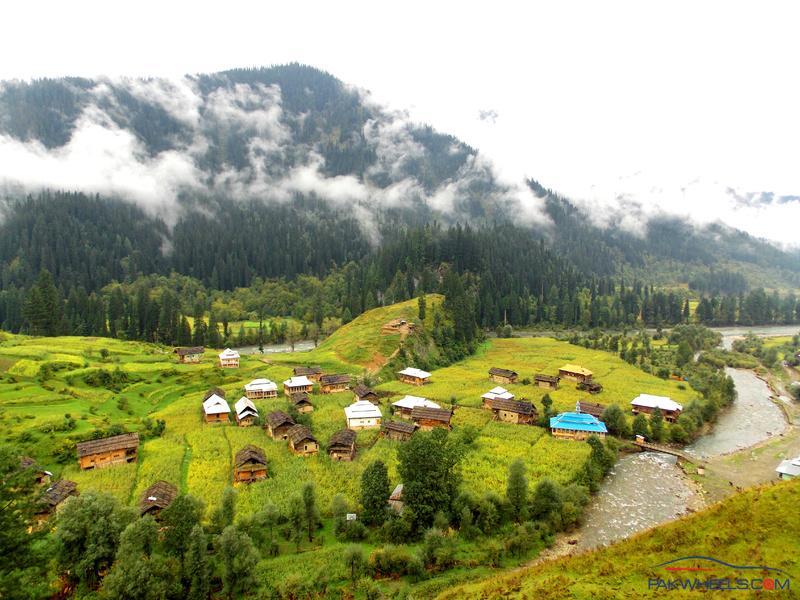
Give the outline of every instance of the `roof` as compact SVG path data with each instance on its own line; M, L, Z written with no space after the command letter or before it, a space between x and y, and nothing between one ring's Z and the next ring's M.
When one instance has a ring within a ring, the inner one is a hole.
M319 366L312 366L306 367L301 366L293 368L293 374L296 376L302 376L315 375L322 374L322 368Z
M235 412L240 418L246 416L250 415L258 417L258 412L256 407L252 401L245 397L241 397L235 404Z
M311 404L310 398L306 392L297 392L291 394L290 399L293 404L297 405L305 403Z
M514 371L502 368L493 367L489 369L489 375L496 375L504 377L514 377L518 376L518 373Z
M776 469L776 472L793 477L800 476L800 456L796 457L797 458L782 461Z
M362 384L358 384L353 390L355 395L360 398L363 398L369 395L378 395L372 389Z
M207 398L203 403L203 409L206 414L221 414L230 412L230 408L225 399L215 394Z
M336 446L352 447L355 443L356 439L356 432L349 429L343 429L334 433L331 437L329 443L329 448Z
M294 425L294 421L291 416L281 411L275 411L267 414L267 421L272 428L274 428L286 424Z
M432 401L425 398L411 395L407 395L403 398L391 404L396 407L410 409L417 407L440 408L440 405Z
M567 364L560 367L559 371L565 371L571 373L576 373L585 376L592 376L592 372L589 370L578 365L571 364Z
M346 384L350 382L350 375L344 374L330 374L328 375L322 375L319 379L321 385L325 385Z
M430 378L431 374L423 370L411 367L408 367L398 372L399 374L417 378L423 378L421 379Z
M554 376L543 374L536 374L534 378L535 381L544 381L554 383L556 383L561 380L559 376Z
M672 400L668 397L645 394L641 394L631 401L631 405L653 408L657 408L668 411L682 411L682 405Z
M211 388L204 394L203 399L205 402L210 396L216 395L222 398L225 398L226 394L224 390L218 387Z
M482 395L482 398L494 401L494 400L498 399L513 400L515 396L504 388L498 386L493 388L488 392Z
M197 354L203 354L205 350L201 345L196 347L181 348L177 348L173 351L180 356L192 355Z
M313 382L305 376L295 376L291 377L283 382L284 385L290 387L298 387L313 386Z
M255 379L245 385L244 388L247 391L277 391L277 384L268 379L264 378L258 378L260 379Z
M138 433L128 433L100 439L79 442L76 446L78 457L107 452L120 449L126 449L137 448L139 443L139 437Z
M168 507L177 496L178 492L176 486L165 481L161 480L156 482L145 490L140 498L139 505L140 513L144 513L151 508L155 507L161 509Z
M566 412L550 418L550 427L552 428L601 433L608 433L605 424L592 415L585 413Z
M414 420L420 419L433 420L449 423L452 416L451 411L446 409L425 407L416 407L412 410L411 417Z
M50 508L54 508L68 497L77 494L77 483L69 480L60 480L55 482L46 489L42 495L40 502Z
M365 400L360 400L344 408L345 414L348 420L351 419L374 418L381 418L382 414L379 408L370 402Z
M47 475L53 475L50 471L45 470L40 466L36 460L30 457L26 456L20 456L20 469L24 470L27 469L31 469L39 473L43 473Z
M223 352L219 354L219 359L237 359L241 357L238 351L230 349L231 348L226 348Z
M267 465L265 453L263 449L249 443L235 454L234 464L236 468L249 464Z
M296 424L288 430L287 434L288 438L293 444L297 444L305 440L309 440L315 442L317 442L311 431L307 426L300 424Z
M503 410L525 415L536 415L536 410L531 402L519 401L511 399L506 399L498 398L492 401L492 410Z
M383 424L383 429L385 430L408 434L413 434L416 429L416 425L413 423L393 421L388 421Z
M602 414L606 407L602 404L589 402L585 401L578 401L576 404L576 412L589 414L599 418Z
M401 501L403 496L403 484L399 483L394 489L391 494L389 498L390 501Z

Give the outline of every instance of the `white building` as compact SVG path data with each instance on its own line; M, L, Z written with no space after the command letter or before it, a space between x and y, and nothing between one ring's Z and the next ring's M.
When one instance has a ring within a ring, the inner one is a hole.
M203 403L203 409L206 422L227 422L229 419L230 408L226 400L217 394L211 394Z
M240 354L236 351L229 348L226 348L223 352L219 354L219 363L221 367L226 368L238 368L239 366Z
M683 410L682 405L674 401L668 397L645 394L641 394L631 401L633 415L641 413L648 414L652 414L656 409L660 409L666 421L674 422Z
M256 399L273 398L277 397L277 384L268 379L262 378L258 379L255 379L244 385L245 392L245 396L250 399Z
M800 476L800 456L795 458L782 461L776 469L779 479L791 479Z
M347 427L354 430L371 429L380 428L381 424L382 416L380 409L369 401L358 401L344 408L347 422Z
M431 374L423 370L412 367L407 367L398 373L400 380L415 385L423 385L430 378Z
M491 408L492 401L497 399L506 400L513 400L515 396L504 388L499 386L496 386L489 391L482 395L484 407Z
M246 397L241 397L235 404L234 409L237 422L240 426L244 426L252 424L258 417L258 412L256 407L252 401Z
M393 403L394 411L396 415L408 418L415 407L436 408L440 408L440 405L428 399L411 395L407 395L403 398Z

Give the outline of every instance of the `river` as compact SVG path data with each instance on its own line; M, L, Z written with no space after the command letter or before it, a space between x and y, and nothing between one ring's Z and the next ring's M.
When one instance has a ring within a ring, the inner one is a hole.
M295 343L294 351L289 344L276 344L263 346L263 354L301 352L307 351L313 349L315 346L313 340L304 340ZM260 353L258 346L247 346L245 347L235 348L241 355L254 355Z

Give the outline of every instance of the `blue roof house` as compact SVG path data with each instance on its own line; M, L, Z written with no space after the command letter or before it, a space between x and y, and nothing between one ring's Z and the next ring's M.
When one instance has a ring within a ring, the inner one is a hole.
M553 436L559 438L575 440L585 440L591 435L596 435L601 438L604 438L607 432L605 424L592 415L586 413L566 412L550 418L550 428Z

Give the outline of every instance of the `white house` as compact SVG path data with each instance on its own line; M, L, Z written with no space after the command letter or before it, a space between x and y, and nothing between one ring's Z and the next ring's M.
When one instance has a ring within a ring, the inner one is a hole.
M234 407L236 419L239 426L248 426L254 423L254 421L259 417L258 412L256 407L252 401L246 397L242 397L236 402Z
M782 461L776 469L779 479L790 479L796 477L800 477L800 456L793 459L789 459Z
M229 348L226 348L223 352L219 354L219 361L220 367L227 368L239 368L240 354L236 351Z
M425 398L410 395L406 395L405 397L397 401L392 404L395 410L395 414L402 417L410 418L411 413L415 407L436 408L440 408L440 405Z
M641 413L648 414L652 414L656 409L660 409L666 421L674 422L678 417L683 409L682 405L674 401L668 397L645 394L641 394L631 401L633 415Z
M228 422L230 410L228 403L225 399L216 394L211 394L203 403L203 409L206 422Z
M277 384L268 379L262 378L258 379L255 379L244 385L245 392L245 396L251 400L256 399L273 398L277 397Z
M513 400L515 396L504 388L499 386L496 386L489 391L482 395L484 408L492 408L492 401L497 399L504 400Z
M380 428L381 424L382 416L380 409L369 401L357 401L344 409L347 422L347 427L354 430L371 429Z
M421 385L426 384L431 375L430 373L413 367L408 367L398 372L399 377L401 381L415 385Z
M295 393L311 393L313 388L313 383L307 376L293 376L283 382L285 395L290 396Z

